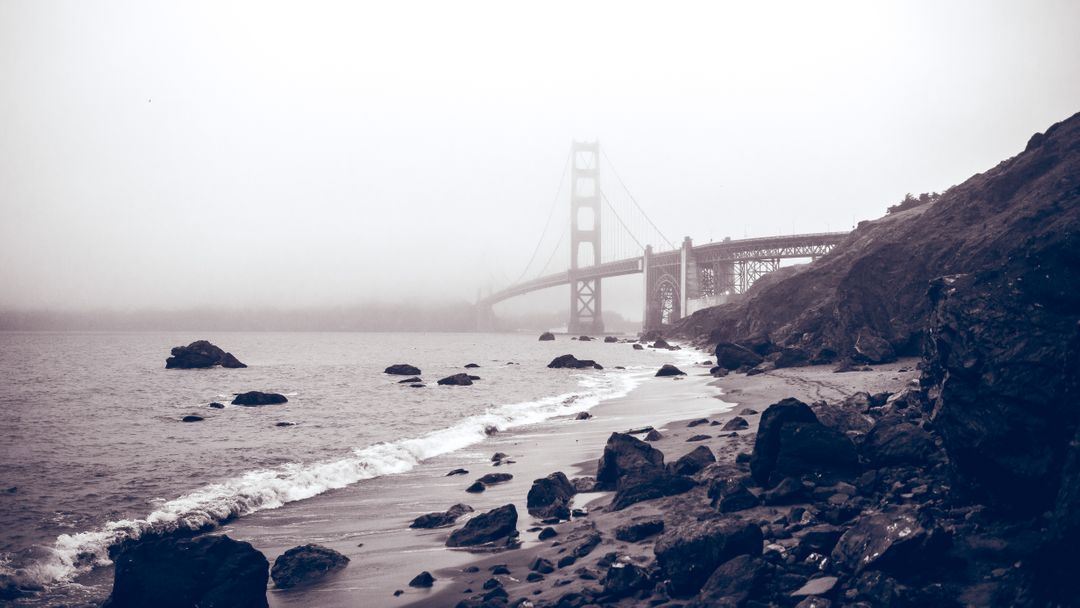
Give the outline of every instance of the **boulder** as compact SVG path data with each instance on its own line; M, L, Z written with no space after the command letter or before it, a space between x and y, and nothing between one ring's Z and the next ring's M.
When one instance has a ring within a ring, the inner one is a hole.
M345 567L350 562L349 558L338 552L326 547L314 544L308 544L287 550L275 560L271 573L271 577L278 588L291 588L296 586L313 582L331 572Z
M655 377L681 376L685 376L687 374L681 370L673 365L665 364L656 372Z
M445 475L450 476L467 474L470 472L466 469L462 468L458 468L452 470Z
M411 384L422 383L422 378L415 376L398 381L399 384Z
M427 529L443 527L454 524L463 515L469 512L473 512L473 508L467 504L458 503L449 508L447 511L429 513L418 517L410 524L409 528L420 529Z
M437 381L437 385L450 386L469 386L473 384L472 377L464 373L459 373L441 379Z
M283 395L275 393L268 393L257 391L248 391L250 392L240 393L235 396L231 403L234 405L249 406L258 406L285 403L289 400Z
M615 562L609 568L602 582L604 594L612 598L620 598L627 597L637 592L651 587L652 585L647 571L640 567L631 563Z
M471 493L483 493L486 489L486 485L480 481L474 481L471 485L467 487L465 491Z
M722 427L720 431L732 431L745 430L749 428L749 423L743 418L739 416L735 416L727 421Z
M168 537L142 540L126 545L114 558L114 582L112 591L103 608L142 608L150 606L165 608L190 608L196 606L211 608L264 608L268 606L266 595L269 565L267 559L249 543L236 541L226 536L203 536L198 538L180 539Z
M593 360L579 360L571 354L566 354L555 358L548 364L547 368L558 369L566 368L573 369L585 369L589 368L596 369L604 369Z
M491 544L506 538L516 536L518 515L515 506L511 503L479 515L471 519L461 528L451 533L445 544L449 547L473 547L481 545Z
M686 439L687 442L694 442L707 440L712 438L712 435L702 434L696 434Z
M388 367L384 370L384 373L394 375L419 376L423 374L420 369L414 366L407 364L395 364Z
M213 402L208 405L208 407L215 409L224 409L225 405L217 402Z
M931 435L920 427L895 417L880 419L871 429L861 447L863 455L875 467L897 466L906 464L917 465L925 465L937 456L938 450Z
M554 341L556 336L550 332L543 332L539 337L539 341Z
M620 510L639 502L685 493L698 485L696 481L688 477L661 473L653 477L645 479L639 478L631 478L629 483L626 478L620 483L611 504L613 510Z
M662 338L657 338L651 346L653 348L660 349L664 349L671 350L672 346L668 342Z
M477 480L478 482L488 486L509 481L513 478L513 475L508 473L490 473L482 476Z
M544 478L535 480L527 495L527 509L529 514L541 518L547 518L570 519L569 503L576 492L575 488L563 472L555 472Z
M464 366L465 369L473 369L478 368L481 366L479 364L473 363L469 363L465 365Z
M637 521L632 523L617 527L614 532L616 539L626 542L637 542L654 535L663 532L666 523L661 519L649 519L651 520Z
M617 337L613 336L607 336L603 339L605 343L616 343L619 341Z
M672 465L672 472L677 475L690 476L695 474L703 469L710 464L716 462L716 458L709 447L702 445L681 457Z
M768 356L768 360L777 368L798 367L808 365L812 356L803 349L795 347L786 347Z
M722 513L737 512L758 506L760 502L759 498L749 491L746 485L749 480L743 477L722 477L711 480L706 494L711 500L711 504Z
M651 429L644 438L644 441L650 442L657 441L663 438L663 437L656 429Z
M701 418L690 421L687 425L688 428L691 428L707 424L709 424L709 418Z
M597 466L596 483L598 490L612 490L624 483L624 479L639 480L650 478L664 473L664 456L662 452L628 434L612 433L608 440Z
M201 416L195 415L187 415L181 418L181 422L189 423L202 421L205 419Z
M529 567L530 571L537 572L544 574L549 574L555 571L555 565L549 560L541 557L536 557L531 563Z
M538 540L543 541L554 537L558 535L558 533L553 527L548 526L539 531L538 536L537 535Z
M757 365L763 361L763 357L748 348L729 342L719 342L715 349L717 367L729 370L735 370L745 367L751 368Z
M416 588L431 588L436 579L427 571L423 571L412 579L408 584L408 586Z
M593 416L588 412L580 412L576 415L575 416L575 420L587 420L592 418Z
M171 349L171 356L166 359L166 369L188 369L207 368L217 366L228 368L246 368L247 366L239 361L231 354L205 340L198 340L186 346L178 346Z
M583 335L578 337L578 340L584 342L592 341L594 339L589 336L585 335Z
M761 498L765 505L784 505L807 501L811 492L797 479L790 477L785 477L774 487L761 493Z
M673 594L687 596L697 593L719 565L739 555L760 556L762 552L763 538L761 530L756 524L726 519L712 519L703 521L692 521L667 530L657 541L654 548L657 563L662 573L670 582L670 588Z
M762 594L769 580L770 570L768 564L761 558L744 553L726 561L716 568L708 578L698 594L687 604L687 608L713 608L717 607L732 608L745 606L748 600Z
M737 415L742 416L755 415L760 413L752 408L743 408Z
M860 331L853 346L852 360L872 364L886 363L896 360L896 355L890 343L871 331L865 329Z
M644 350L644 346L643 345L638 343L634 343L631 347L635 350Z
M788 398L768 407L761 417L750 462L751 475L758 484L766 487L793 473L820 471L838 467L846 472L857 465L857 456L851 440L838 431L822 426L808 405L793 398Z
M920 523L913 508L907 507L890 512L872 511L865 512L839 539L831 553L833 561L856 574L868 569L880 570L893 575L903 576L934 566L934 561L945 548L943 533L927 528Z

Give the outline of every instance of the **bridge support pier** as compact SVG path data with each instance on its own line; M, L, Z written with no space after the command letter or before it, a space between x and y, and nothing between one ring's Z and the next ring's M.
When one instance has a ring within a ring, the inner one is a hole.
M601 286L601 278L583 280L576 277L578 269L601 264L601 244L600 220L601 216L599 177L599 142L574 142L572 147L571 174L571 266L569 274L571 291L570 314L567 332L584 334L593 333L603 333Z

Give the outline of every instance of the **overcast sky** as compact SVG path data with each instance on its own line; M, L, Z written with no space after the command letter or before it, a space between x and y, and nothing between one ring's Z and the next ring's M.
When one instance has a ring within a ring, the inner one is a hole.
M672 241L847 229L856 221L876 217L906 193L945 189L1021 150L1031 134L1080 110L1080 1L991 2L472 2L125 2L0 0L0 307L59 309L346 304L370 300L475 298L478 288L498 287L522 274L556 200L545 260L569 212L566 188L555 199L571 140L598 139L631 193ZM606 303L633 316L641 308L624 278ZM565 291L534 299L538 306L565 306ZM606 172L601 186L614 197L623 188Z

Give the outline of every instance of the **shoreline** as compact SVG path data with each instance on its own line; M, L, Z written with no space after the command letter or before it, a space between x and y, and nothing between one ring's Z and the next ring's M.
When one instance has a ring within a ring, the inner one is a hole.
M646 567L652 560L652 537L635 543L614 539L614 530L619 526L651 519L663 519L669 524L683 521L692 513L709 508L705 485L684 494L640 502L619 511L606 509L613 492L604 492L588 501L589 516L554 525L558 535L546 542L525 542L520 548L476 557L463 565L431 569L418 564L417 572L428 569L437 581L431 590L404 589L407 608L435 608L454 605L464 599L481 597L485 582L495 578L513 601L519 598L554 604L561 596L599 587L604 570L603 557L614 552L622 560ZM723 401L708 414L709 424L692 427L687 426L696 417L683 417L652 425L664 436L650 445L662 451L668 464L701 445L709 446L719 463L734 465L737 455L751 452L761 414L768 406L790 396L808 403L821 400L837 402L856 392L902 391L917 377L916 359L912 358L874 367L870 372L833 373L831 366L787 368L753 376L731 374L722 378L713 378L706 373L686 377L703 392L713 392L708 398ZM583 539L597 532L601 535L599 545L572 564L543 575L530 572L530 565L539 557L556 564ZM604 439L591 445L591 456L563 469L569 478L596 474L596 464L604 448ZM747 408L757 412L741 416L750 424L746 430L718 433L720 426ZM534 528L531 516L519 509L519 531ZM690 442L685 440L696 433L713 435L709 440ZM493 567L504 564L510 574L492 575ZM371 605L382 605L376 597ZM535 581L525 579L531 573Z

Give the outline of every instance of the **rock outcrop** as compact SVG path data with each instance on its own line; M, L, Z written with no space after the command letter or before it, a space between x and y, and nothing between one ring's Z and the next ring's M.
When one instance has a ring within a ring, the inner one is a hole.
M264 608L268 606L266 595L269 565L267 558L248 543L236 541L226 536L205 536L192 539L161 538L135 542L123 548L113 559L115 566L113 590L102 608L143 608L150 606L165 608L191 608L196 606L210 608Z
M579 369L603 369L603 367L592 360L579 360L571 354L566 354L555 358L548 364L547 368L558 369L562 368Z
M541 519L556 518L564 520L569 519L571 514L569 504L576 491L576 489L563 472L555 472L544 478L535 480L527 495L527 509L530 514Z
M308 544L289 549L276 559L271 570L271 576L277 588L289 588L312 583L332 572L344 568L350 561L348 557L332 549L316 544Z
M250 391L248 392L236 394L231 403L234 405L249 406L259 406L285 403L289 400L283 395L275 393L269 393L257 391Z
M246 368L247 366L239 361L231 354L205 340L198 340L186 346L178 346L171 349L171 356L166 359L166 369L188 369L207 368L218 366L229 368Z
M384 373L392 375L419 376L423 374L420 369L409 364L394 364L384 369Z
M700 590L719 565L739 555L760 556L762 551L763 541L761 529L754 523L729 520L706 520L707 521L689 523L667 531L657 540L654 550L659 568L669 582L673 593L684 596L693 594Z

